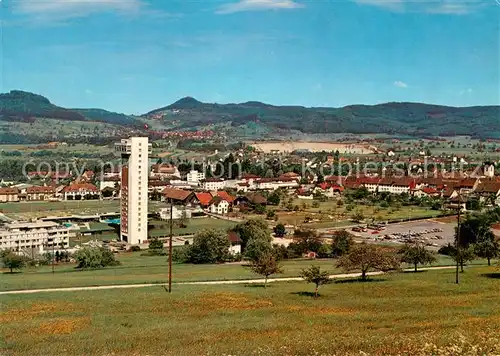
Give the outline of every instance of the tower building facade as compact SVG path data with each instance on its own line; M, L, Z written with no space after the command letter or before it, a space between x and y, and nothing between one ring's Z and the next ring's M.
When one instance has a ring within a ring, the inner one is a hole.
M148 239L148 225L147 221L148 211L148 187L149 165L149 155L152 149L147 137L132 137L115 144L115 151L120 153L122 162L121 187L121 195L120 210L121 214L120 225L120 239L132 245L143 243Z

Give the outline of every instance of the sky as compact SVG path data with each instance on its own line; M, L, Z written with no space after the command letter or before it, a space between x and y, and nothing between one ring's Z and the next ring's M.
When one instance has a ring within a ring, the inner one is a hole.
M455 106L500 105L500 0L171 0L0 0L1 37L0 54L0 92L18 89L44 95L57 105L74 108L94 107L131 114L141 114L172 103L186 95L204 102L228 103L258 101L279 105L327 106L338 107L354 104L372 104L397 101L422 102Z

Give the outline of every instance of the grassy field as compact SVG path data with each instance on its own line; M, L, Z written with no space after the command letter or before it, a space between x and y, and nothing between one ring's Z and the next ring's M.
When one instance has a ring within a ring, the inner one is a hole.
M101 213L108 213L119 212L120 200L83 200L81 201L71 201L49 202L38 201L7 203L0 203L0 212L13 219L28 219L36 217L58 216L77 215L83 215ZM148 207L151 212L156 211L158 207L162 205L162 202L150 201Z
M119 253L117 257L122 264L119 266L96 270L76 270L73 264L63 264L55 266L55 273L52 273L52 266L46 266L34 268L26 268L20 273L6 274L7 270L0 270L0 279L0 290L13 290L47 288L126 284L155 283L164 283L168 281L168 256L140 256L144 252ZM175 282L245 279L259 278L260 277L238 263L229 263L217 265L174 264L173 275ZM336 267L336 260L332 259L313 260L305 259L283 261L284 273L272 277L291 277L298 276L301 270L315 263L333 274L343 272ZM434 266L452 265L453 263L449 257L439 255ZM476 260L470 265L485 265L485 260Z
M319 203L319 207L315 208L312 207L312 201L308 200L294 199L293 206L297 205L301 210L292 212L280 210L277 211L278 221L285 224L300 225L311 228L329 228L340 227L352 224L351 218L354 213L361 213L368 220L374 219L379 222L390 220L414 218L431 218L437 216L442 212L421 207L411 206L403 206L398 209L393 207L385 208L374 206L357 206L351 211L347 211L346 205L338 206L335 200ZM305 223L306 218L312 219L310 223Z
M187 227L185 228L173 227L173 235L179 235L194 234L199 231L203 229L207 229L214 228L226 230L235 226L236 223L226 220L211 218L198 218L194 219L190 219L187 223ZM169 225L168 221L153 221L149 222L157 227L149 232L150 236L164 236L169 234Z
M46 266L34 269L27 269L20 273L11 274L7 273L1 274L0 290L12 290L46 288L103 285L153 283L164 283L168 281L168 256L140 256L141 252L134 253L123 253L118 256L123 265L97 270L76 270L73 265L64 265L56 266L54 275L51 266ZM191 281L224 280L261 278L242 265L229 263L221 265L207 265L175 264L173 268L173 277L176 282ZM307 267L311 264L311 260L294 260L283 262L285 273L277 277L287 277L298 276L301 269ZM341 272L334 267L334 260L315 261L315 263L333 272Z
M452 271L447 270L385 275L366 283L342 281L323 286L317 299L310 297L314 286L299 282L273 284L266 289L248 285L192 286L176 286L170 295L160 287L143 288L124 291L113 290L2 296L0 303L0 354L13 355L281 355L360 355L362 350L364 355L490 355L500 354L500 300L498 292L500 273L492 268L468 268L461 276L462 284L454 285Z

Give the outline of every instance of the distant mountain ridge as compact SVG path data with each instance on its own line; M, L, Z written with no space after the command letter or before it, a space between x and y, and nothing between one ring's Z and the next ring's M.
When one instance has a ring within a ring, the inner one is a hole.
M30 121L37 117L48 118L71 121L93 121L124 126L137 126L142 125L141 121L128 115L111 112L101 109L71 109L60 107L51 103L46 97L28 92L17 90L13 90L7 93L0 93L0 119L8 121Z
M272 128L284 130L297 130L306 133L376 133L399 134L418 136L442 136L469 135L480 138L500 138L500 106L455 107L430 104L405 102L395 102L373 105L351 105L340 108L291 106L276 106L255 101L236 104L213 104L201 102L191 97L185 97L170 105L151 111L141 116L151 118L157 118L163 114L163 119L177 122L180 129L211 124L230 123L234 126L242 125L249 122L258 122ZM171 115L171 111L175 111L175 116Z
M101 122L125 128L144 129L143 118L158 120L158 128L167 127L174 130L183 130L199 128L214 124L230 125L236 129L251 126L269 133L270 137L277 133L297 132L308 133L339 133L408 135L416 137L468 135L478 138L491 138L500 139L500 106L453 107L420 103L396 102L373 105L351 105L340 108L292 106L277 106L256 101L224 104L206 103L199 101L192 97L185 97L167 106L153 110L139 117L118 113L96 108L84 109L59 107L45 97L40 95L18 90L0 94L0 121L32 122L38 118L51 118L59 120Z

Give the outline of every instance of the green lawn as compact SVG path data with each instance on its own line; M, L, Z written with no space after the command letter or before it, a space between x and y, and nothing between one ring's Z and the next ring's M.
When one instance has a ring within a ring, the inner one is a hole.
M0 274L0 290L12 290L46 288L103 285L153 283L164 283L168 281L168 256L141 256L141 252L135 253L123 253L118 256L123 265L97 270L91 270L83 271L74 269L74 265L66 265L56 266L54 275L51 266L46 266L34 269L27 269L20 273L11 274L7 273ZM173 277L176 282L191 281L221 280L244 279L261 278L240 264L206 265L174 264L173 271ZM285 273L278 277L298 276L301 269L310 265L312 261L306 260L295 260L284 262ZM333 260L313 262L334 272L341 272L335 268Z
M500 353L500 301L498 297L500 273L493 268L467 268L460 285L455 285L453 271L448 270L393 274L377 277L371 282L333 283L322 287L320 297L316 299L310 296L314 286L299 282L271 284L267 289L257 286L235 285L205 286L174 286L173 293L168 295L162 287L155 287L124 290L111 290L3 296L0 300L0 354L13 355L255 355L457 355L492 355Z
M119 200L84 200L80 201L47 202L39 201L7 203L0 203L0 212L11 218L22 219L26 219L36 217L57 216L76 215L89 215L99 213L108 213L119 212ZM163 204L159 202L149 201L149 211L156 211L158 206Z
M141 256L145 251L129 253L121 253L117 256L122 265L96 270L76 270L73 264L63 264L55 266L55 273L52 273L52 266L46 266L35 268L26 268L20 273L9 274L7 270L0 270L0 290L13 290L104 285L153 283L164 283L168 281L168 256ZM228 264L210 265L174 264L173 271L174 282L220 280L246 279L261 278L237 262ZM305 259L283 261L284 273L273 277L297 277L302 269L312 264L316 264L332 273L342 273L342 271L336 268L336 261L332 259L313 260ZM439 255L435 266L453 265L452 260L448 257ZM485 265L485 260L475 260L472 265Z
M186 228L180 228L176 226L173 229L173 234L177 236L180 235L194 234L199 231L203 229L208 229L213 228L226 230L233 227L237 224L230 221L206 217L204 218L194 218L188 220ZM164 236L169 234L169 221L158 221L154 220L149 223L154 225L156 228L149 231L150 236Z
M351 219L352 215L359 212L365 217L366 221L371 221L372 218L379 222L382 221L413 218L430 218L438 216L442 212L421 207L415 206L403 206L398 209L393 207L385 208L377 206L354 205L354 209L347 212L346 205L338 206L336 200L331 200L319 203L319 207L315 208L312 207L313 201L307 200L295 199L293 205L299 206L300 210L291 212L282 210L282 208L277 210L278 221L285 224L301 225L311 228L328 228L341 227L352 223ZM313 220L309 223L303 223L307 217Z

